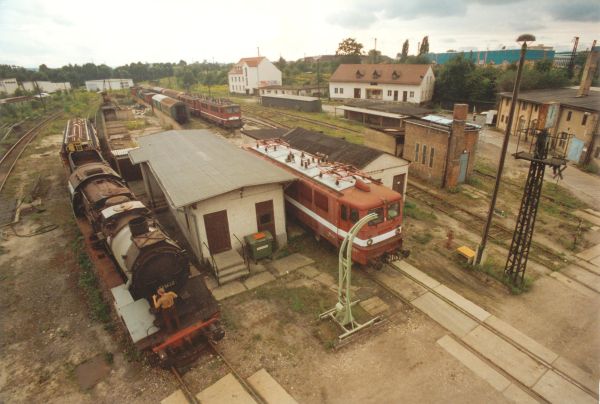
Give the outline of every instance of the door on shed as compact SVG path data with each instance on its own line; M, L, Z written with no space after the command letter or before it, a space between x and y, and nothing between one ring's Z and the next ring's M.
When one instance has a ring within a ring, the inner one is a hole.
M408 97L408 91L403 91L403 102L406 102Z
M469 157L469 153L462 153L459 160L460 164L460 168L458 180L458 183L463 183L465 182L468 164Z
M393 95L393 101L398 101L398 90L394 90Z
M361 98L361 89L359 88L354 88L354 98Z
M584 142L576 138L572 138L571 141L568 152L568 157L567 155L568 160L578 163L580 159L582 151L584 146Z
M405 174L401 174L393 177L392 188L395 191L403 195L404 194Z
M256 212L257 224L257 228L259 232L265 231L269 231L274 238L276 234L273 202L274 201L270 200L268 201L260 202L255 204Z
M204 215L204 221L210 253L215 254L232 249L228 224L227 211L225 210L220 211Z

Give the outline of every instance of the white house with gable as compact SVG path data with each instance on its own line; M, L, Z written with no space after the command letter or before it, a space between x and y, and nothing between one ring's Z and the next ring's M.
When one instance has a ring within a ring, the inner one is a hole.
M329 80L329 94L332 99L366 99L384 101L408 102L421 104L431 100L433 96L435 77L431 65L425 64L341 64Z
M229 91L232 93L247 94L254 94L260 88L270 86L282 86L282 73L278 68L265 57L251 57L249 58L243 58L236 64L232 68L228 74Z

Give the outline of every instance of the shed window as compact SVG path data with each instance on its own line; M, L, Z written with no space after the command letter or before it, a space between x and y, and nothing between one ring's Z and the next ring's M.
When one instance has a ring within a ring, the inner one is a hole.
M387 93L388 96L392 96L392 90L388 90Z
M410 97L413 98L414 96L414 91L410 91Z
M328 212L328 197L320 192L316 191L314 193L315 206L324 211L324 212Z
M432 147L430 151L429 166L429 167L433 167L434 157L435 151L436 150Z
M417 143L415 146L415 157L414 161L417 162L419 161L419 153L420 145Z
M568 112L567 116L566 121L570 121L571 120L572 112L573 111L568 111Z
M425 145L423 145L422 158L422 164L425 164L427 160L427 146Z
M588 115L584 113L582 120L582 126L585 126L587 122L587 119Z
M343 91L344 89L343 88L339 88L339 93L341 94L345 93Z
M334 88L334 93L337 94L338 94L338 88Z

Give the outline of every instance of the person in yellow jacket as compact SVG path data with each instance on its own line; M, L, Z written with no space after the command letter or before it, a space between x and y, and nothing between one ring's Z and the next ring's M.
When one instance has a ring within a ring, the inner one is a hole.
M169 333L173 331L173 323L174 321L178 329L180 326L179 319L175 303L175 299L179 296L177 294L171 291L165 293L165 289L161 287L157 290L157 294L153 294L153 301L155 309L160 310L162 314L163 319L163 323L166 324Z

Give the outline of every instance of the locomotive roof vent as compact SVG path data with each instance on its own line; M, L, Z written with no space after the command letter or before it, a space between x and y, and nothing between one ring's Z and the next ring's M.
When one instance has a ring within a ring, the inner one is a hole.
M362 180L357 178L355 182L355 187L360 190L366 192L370 192L370 186Z
M129 220L129 225L130 231L133 237L137 237L138 236L143 235L149 232L149 226L145 217L139 217L134 218L130 222Z

